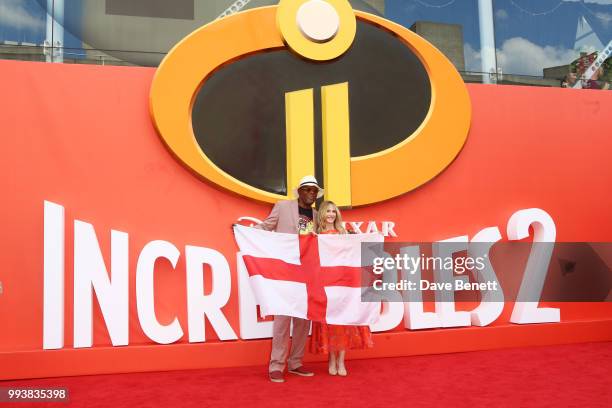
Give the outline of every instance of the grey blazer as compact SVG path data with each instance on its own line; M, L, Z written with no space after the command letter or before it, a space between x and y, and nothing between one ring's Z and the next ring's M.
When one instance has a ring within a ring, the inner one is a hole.
M298 203L297 199L293 200L286 200L277 202L274 206L268 217L259 224L254 227L270 231L285 233L298 233L298 222L299 216ZM313 207L313 221L316 228L317 212Z

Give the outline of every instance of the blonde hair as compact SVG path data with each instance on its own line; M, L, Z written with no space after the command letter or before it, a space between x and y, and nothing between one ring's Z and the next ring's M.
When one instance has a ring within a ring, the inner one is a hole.
M317 222L316 233L320 233L323 232L327 224L325 220L328 207L332 206L336 213L336 217L334 221L334 227L339 233L344 234L348 233L342 224L342 219L340 211L336 205L331 201L323 201L320 206L318 210L317 217Z

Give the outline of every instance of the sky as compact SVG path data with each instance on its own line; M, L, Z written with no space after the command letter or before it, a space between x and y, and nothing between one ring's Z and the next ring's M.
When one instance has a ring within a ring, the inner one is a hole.
M497 62L505 73L542 76L542 68L567 64L578 56L580 50L593 51L612 40L612 0L494 0L494 15ZM387 18L409 27L416 21L429 21L459 24L463 25L464 49L467 70L480 71L480 41L477 0L385 0L385 14ZM5 40L41 44L46 37L46 0L0 0L0 43ZM78 30L81 10L81 0L66 0L66 17L72 30ZM77 48L82 46L77 33L66 31L65 46ZM584 35L581 43L575 44L579 27ZM227 0L229 6L234 0Z
M504 73L541 76L543 68L568 64L580 55L580 49L590 52L606 45L612 38L612 0L494 0L494 20L497 63ZM480 71L480 37L477 0L386 0L386 17L409 27L416 21L421 20L459 24L463 26L464 48L467 70ZM584 34L582 44L576 45L576 37L579 26Z
M46 23L47 19L46 0L0 0L0 44L4 41L10 41L31 43L41 45L46 37ZM65 18L70 21L78 22L80 18L81 8L81 0L64 0L66 5L66 11ZM66 47L73 48L82 48L78 33L66 31L64 41ZM79 24L70 25L78 29Z
M33 0L0 0L0 41L9 40L9 41L26 42L40 44L44 41L46 33L46 10L41 7L40 4Z

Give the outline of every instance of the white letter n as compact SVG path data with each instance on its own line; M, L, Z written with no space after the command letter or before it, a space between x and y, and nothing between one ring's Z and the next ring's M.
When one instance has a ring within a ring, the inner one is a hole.
M92 347L93 328L92 315L93 290L96 294L113 346L128 345L129 330L128 321L129 312L128 305L128 233L111 230L111 265L112 281L109 277L94 230L91 224L75 220L74 225L74 348Z

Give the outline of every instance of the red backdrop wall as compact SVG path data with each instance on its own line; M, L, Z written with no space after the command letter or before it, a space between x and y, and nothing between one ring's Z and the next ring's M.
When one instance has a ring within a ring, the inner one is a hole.
M186 309L184 245L209 247L224 253L232 270L232 298L223 310L234 330L239 334L235 258L236 248L229 226L240 216L264 217L271 207L228 193L195 177L169 153L154 130L148 112L148 91L155 69L87 66L0 61L0 155L0 183L2 190L0 276L5 291L0 297L0 379L25 377L266 363L270 340L219 342L207 323L207 342L190 345L185 337L176 344L164 346L152 344L140 329L135 308L135 265L140 250L149 240L169 240L183 252L175 270L161 261L156 268L156 314L161 323L168 323L176 316L186 329ZM537 207L549 212L557 226L557 241L612 241L612 172L610 167L612 92L506 86L468 85L473 107L472 130L460 155L444 172L426 185L397 199L345 212L346 220L395 221L399 241L427 241L474 234L487 226L499 226L504 238L507 219L518 209ZM93 349L72 349L72 250L74 218L94 224L106 263L110 266L110 229L128 232L130 251L130 346L113 348L96 304ZM357 357L373 357L576 341L612 339L612 310L608 304L561 304L561 324L520 326L507 323L511 307L490 327L434 330L411 332L401 328L375 335L376 349L353 354ZM43 200L59 203L66 208L66 346L63 350L42 351L43 259ZM380 177L402 177L400 168L397 173Z

